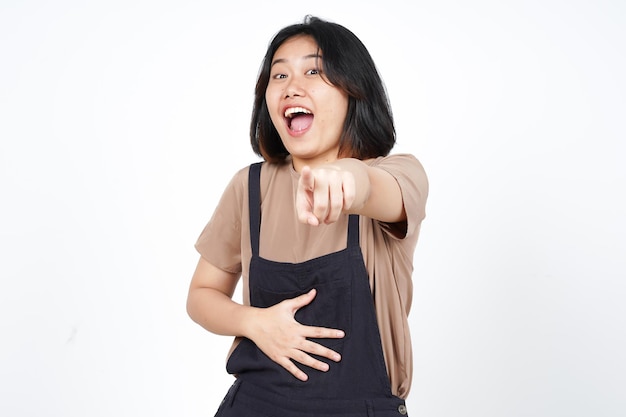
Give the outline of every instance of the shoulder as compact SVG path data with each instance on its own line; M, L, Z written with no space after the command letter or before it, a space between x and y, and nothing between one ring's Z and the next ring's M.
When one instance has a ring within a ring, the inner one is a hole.
M288 159L286 161L274 163L265 161L259 164L262 165L261 169L262 175L267 175L271 176L280 175L289 175L293 171L291 161L292 160Z
M269 189L279 189L274 191L291 192L291 187L289 185L297 175L293 169L290 160L280 163L271 163L266 161L262 163L261 170L261 192L263 197Z
M419 160L414 155L406 153L394 154L365 161L371 166L379 168L384 170L391 174L398 182L401 188L409 187L420 194L425 198L428 194L429 187L427 175L423 166Z
M425 176L426 174L424 169L421 163L414 155L406 153L400 154L393 154L376 158L366 161L371 166L380 168L389 171L393 174L393 172L410 172Z
M266 161L259 161L240 168L233 174L224 192L224 197L234 199L240 203L245 203L249 187L249 183L252 166L256 165L260 165L260 180L263 196L268 188L274 185L282 179L283 183L287 179L291 178L292 174L291 165L282 163L280 164L274 163L270 163Z
M424 168L420 162L414 155L405 153L403 154L395 154L377 158L367 161L368 165L385 170L394 177L401 191L404 208L407 216L407 220L399 224L392 225L384 223L379 224L384 228L393 231L392 235L405 237L412 236L416 237L419 232L420 225L426 214L426 203L429 191L429 182Z
M252 163L237 170L232 177L228 186L228 188L244 191L247 190L252 167L256 165L260 166L261 176L264 177L273 177L285 169L280 170L283 165L271 163L264 161L260 161L258 162Z
M219 206L226 206L229 210L234 209L234 206L242 206L247 204L247 200L249 185L249 179L251 167L257 163L251 163L251 164L241 167L235 171L232 175L223 192L221 197ZM269 164L263 162L263 163L259 162L264 167Z
M233 174L224 191L222 198L222 200L228 199L231 200L233 199L237 201L241 202L243 197L247 191L248 185L248 180L249 170L250 166L246 166L239 169Z

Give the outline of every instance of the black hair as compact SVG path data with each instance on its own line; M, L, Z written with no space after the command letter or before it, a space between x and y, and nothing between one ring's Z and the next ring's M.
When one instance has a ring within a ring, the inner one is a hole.
M287 40L298 35L309 35L315 40L323 55L323 72L327 80L333 85L343 90L348 96L348 109L340 141L339 156L364 159L387 155L395 144L395 129L390 105L383 83L369 52L356 35L341 25L322 20L316 17L306 16L303 23L288 26L279 31L271 40L261 65L257 81L250 130L251 145L254 152L271 162L283 161L289 154L271 120L265 99L265 95L270 77L271 64L276 50Z

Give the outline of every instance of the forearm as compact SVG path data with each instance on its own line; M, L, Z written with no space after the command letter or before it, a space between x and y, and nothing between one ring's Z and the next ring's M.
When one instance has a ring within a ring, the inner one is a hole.
M341 330L302 325L295 320L296 311L312 302L317 292L313 290L294 298L285 300L271 307L261 308L242 305L233 301L232 297L237 285L239 274L225 271L216 267L204 259L200 258L190 285L187 301L187 312L194 321L212 333L230 336L242 336L251 340L271 359L282 366L300 380L307 380L307 375L295 365L293 360L321 371L328 371L328 364L310 355L315 355L335 361L340 361L340 355L322 345L312 342L308 338L342 338L346 334Z
M195 288L190 290L187 302L187 311L191 319L210 332L221 335L249 337L249 323L253 322L256 308L242 305L234 301L227 295L215 289L209 288Z
M354 190L355 196L354 201L350 207L343 212L354 214L359 214L371 218L391 223L401 221L406 218L401 192L397 182L393 176L386 171L376 167L371 167L361 160L350 158L345 158L334 161L331 165L338 169L349 171L354 177Z

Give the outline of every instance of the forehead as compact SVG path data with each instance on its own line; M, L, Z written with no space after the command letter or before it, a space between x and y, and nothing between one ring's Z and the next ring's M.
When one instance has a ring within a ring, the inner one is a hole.
M321 55L321 52L315 40L310 35L298 35L284 41L276 51L273 57L273 64L277 61L287 61L301 58L305 58L315 56L319 58L318 54Z

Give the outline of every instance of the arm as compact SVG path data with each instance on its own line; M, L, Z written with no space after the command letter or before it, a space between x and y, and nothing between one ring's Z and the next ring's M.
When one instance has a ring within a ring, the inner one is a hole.
M244 325L247 315L251 314L252 307L246 307L234 302L232 299L240 274L229 273L216 267L201 257L198 263L190 284L187 301L187 311L191 319L210 332L222 335L239 336L245 333Z
M300 221L313 225L317 225L321 223L331 223L337 220L342 213L358 214L384 222L393 223L407 220L400 188L394 177L383 169L369 166L361 160L346 158L312 169L306 166L302 170L297 192L296 203Z
M317 343L308 340L308 338L340 338L344 335L342 331L302 325L295 320L296 311L311 302L315 296L315 291L282 302L269 308L258 308L239 304L233 301L232 297L240 275L221 270L201 257L191 280L187 302L187 310L190 317L204 328L216 334L248 337L271 359L285 368L300 380L306 381L308 376L293 363L295 361L321 371L327 371L329 367L327 363L317 360L310 355L313 354L336 361L340 360L339 354Z

